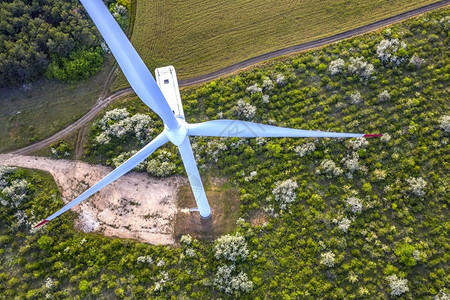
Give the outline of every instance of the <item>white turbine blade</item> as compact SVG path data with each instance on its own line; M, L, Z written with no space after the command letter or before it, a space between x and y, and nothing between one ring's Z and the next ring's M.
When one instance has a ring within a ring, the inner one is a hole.
M345 133L329 132L305 130L273 126L237 120L214 120L201 123L193 124L188 124L188 135L193 136L203 136L226 137L327 137L338 138L361 137L380 136L378 135L372 135L353 133Z
M183 163L185 167L196 202L199 212L202 217L207 218L211 215L211 210L207 200L203 185L200 176L194 156L188 135L183 142L178 146L182 159Z
M123 72L133 89L143 102L162 118L167 127L171 129L176 129L178 124L167 102L162 93L148 69L126 36L120 27L106 7L102 0L80 0L97 27L115 57Z
M111 183L123 175L131 170L140 163L144 160L158 148L167 142L168 140L164 132L163 132L147 145L142 149L110 173L79 196L70 202L62 208L35 226L36 227L40 226L57 217L81 202L89 197L107 185Z

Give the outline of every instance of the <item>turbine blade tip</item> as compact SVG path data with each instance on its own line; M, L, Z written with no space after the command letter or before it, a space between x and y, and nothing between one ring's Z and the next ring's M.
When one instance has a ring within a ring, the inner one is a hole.
M381 134L366 134L362 137L368 138L366 137L380 137L383 135Z
M35 228L39 227L47 223L48 222L50 221L48 220L43 220L43 221L33 227Z

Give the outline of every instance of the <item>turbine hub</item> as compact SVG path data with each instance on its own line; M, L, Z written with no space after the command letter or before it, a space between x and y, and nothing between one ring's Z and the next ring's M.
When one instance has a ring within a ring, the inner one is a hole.
M188 131L187 123L182 119L180 118L176 118L176 119L178 123L178 127L176 129L172 129L168 128L165 124L165 130L167 138L175 145L178 146L182 144L185 139L187 135Z

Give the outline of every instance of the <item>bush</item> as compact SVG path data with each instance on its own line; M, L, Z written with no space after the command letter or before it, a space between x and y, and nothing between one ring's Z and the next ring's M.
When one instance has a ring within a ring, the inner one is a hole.
M100 47L90 50L82 49L70 54L68 58L62 57L55 57L52 62L48 67L46 74L47 78L55 78L59 80L71 83L74 83L81 80L85 80L97 72L102 68L104 58L103 57L103 52Z

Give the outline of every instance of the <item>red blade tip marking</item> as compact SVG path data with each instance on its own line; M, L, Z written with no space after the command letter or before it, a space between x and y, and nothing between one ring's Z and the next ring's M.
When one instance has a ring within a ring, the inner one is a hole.
M33 227L36 228L43 225L48 222L49 222L49 220L45 220L41 222L35 226Z
M381 134L366 134L362 137L380 137L383 135Z

